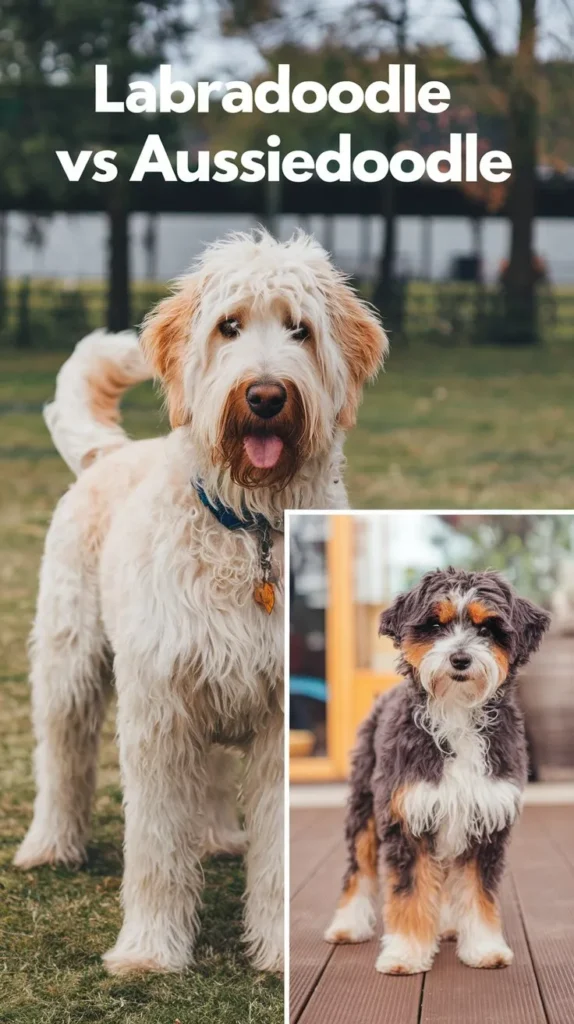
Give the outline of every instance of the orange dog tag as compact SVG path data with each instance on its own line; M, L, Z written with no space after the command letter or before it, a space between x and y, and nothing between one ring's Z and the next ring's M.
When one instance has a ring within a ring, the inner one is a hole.
M275 602L275 593L273 584L269 582L264 582L255 586L254 593L254 598L255 602L263 607L268 615L272 612Z

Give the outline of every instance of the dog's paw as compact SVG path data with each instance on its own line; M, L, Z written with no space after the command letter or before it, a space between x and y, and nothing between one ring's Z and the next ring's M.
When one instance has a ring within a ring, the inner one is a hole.
M411 942L402 936L390 934L383 937L382 948L375 965L376 970L381 973L395 975L407 975L423 973L431 968L436 950L435 946L423 946L415 941Z
M257 954L251 955L251 961L254 967L259 971L279 974L283 973L284 967L284 956L282 950L266 950L262 949Z
M52 837L40 838L35 837L29 833L25 838L16 853L13 860L14 866L22 870L27 870L46 865L59 865L71 869L78 869L86 859L85 848L72 842L58 841Z
M123 950L117 945L103 955L102 959L107 972L114 975L124 975L140 973L172 973L184 970L189 964L189 960L172 960L157 954L151 954L143 952Z
M476 968L493 969L502 968L508 966L513 962L514 954L502 937L496 941L473 943L467 941L459 946L457 953L460 960L468 966Z
M283 924L282 920L278 918L264 934L259 932L255 933L253 929L247 929L244 939L249 957L254 967L260 971L275 973L282 973L284 968L284 947Z
M358 943L368 941L374 936L376 919L374 909L370 899L363 895L357 894L345 904L338 907L331 923L324 933L324 937L327 942L335 944Z
M205 856L242 856L246 853L248 846L247 832L238 828L237 830L216 831L209 828L205 849Z

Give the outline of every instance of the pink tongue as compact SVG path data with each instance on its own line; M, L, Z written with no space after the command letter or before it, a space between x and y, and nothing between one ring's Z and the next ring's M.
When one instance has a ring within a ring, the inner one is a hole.
M283 441L275 435L263 436L249 435L244 438L245 449L251 462L255 467L265 469L272 468L276 464L280 457L283 447Z

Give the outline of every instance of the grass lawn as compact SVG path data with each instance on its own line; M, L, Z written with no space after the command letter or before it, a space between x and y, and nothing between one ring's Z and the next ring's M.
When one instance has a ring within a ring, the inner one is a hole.
M128 980L107 977L99 957L113 943L120 924L119 890L121 878L122 814L112 716L108 720L100 761L101 767L88 868L77 873L47 868L27 873L16 872L9 864L31 818L33 797L26 644L35 599L36 579L44 534L53 506L72 478L59 458L55 456L38 412L25 411L44 400L52 390L54 372L62 357L45 356L0 362L0 476L2 480L0 519L0 1018L3 1024L108 1024L281 1024L283 1020L283 981L253 971L243 953L241 938L243 871L240 860L210 860L205 866L205 900L195 968L180 976L159 975ZM131 433L145 435L159 428L156 396L144 387L135 398L139 407L126 416Z
M391 350L386 371L366 394L357 428L350 434L346 448L351 506L365 508L574 509L574 337L532 350L507 350L490 347L447 348L423 346Z

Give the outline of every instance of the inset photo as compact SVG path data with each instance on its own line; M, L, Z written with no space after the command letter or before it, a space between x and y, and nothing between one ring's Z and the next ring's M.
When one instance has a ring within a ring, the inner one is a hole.
M394 1020L404 1024L471 1024L504 1019L534 1024L572 1019L574 920L574 516L566 514L375 513L291 513L288 518L289 597L290 781L290 922L289 991L291 1024L374 1024Z

